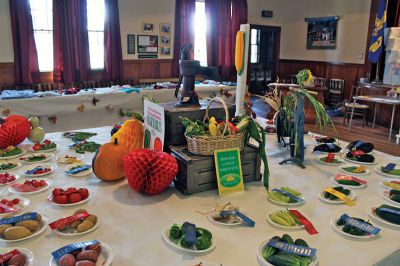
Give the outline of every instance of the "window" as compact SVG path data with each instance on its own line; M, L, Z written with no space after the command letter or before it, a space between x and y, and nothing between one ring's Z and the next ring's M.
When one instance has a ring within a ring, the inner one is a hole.
M33 23L34 37L38 56L39 70L42 72L48 71L52 71L54 63L53 60L53 11L52 0L30 0L30 4L31 12Z
M260 35L260 31L256 29L251 29L251 45L250 63L258 63L259 61L259 49Z
M203 66L207 66L207 59L206 36L206 21L205 2L201 1L196 1L195 22L194 29L195 27L195 33L194 54L194 58L195 60L199 60L201 65Z
M87 7L88 29L89 48L90 58L90 63L91 69L100 69L104 68L104 33L105 11L105 5L104 0L87 0Z

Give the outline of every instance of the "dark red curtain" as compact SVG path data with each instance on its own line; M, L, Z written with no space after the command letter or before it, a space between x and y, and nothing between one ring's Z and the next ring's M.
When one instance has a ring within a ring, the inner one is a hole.
M119 16L118 1L112 0L105 0L105 8L106 12L105 17L105 27L104 44L105 48L104 55L104 80L119 80L123 78L122 50L121 45L121 38L120 31Z
M87 7L86 0L53 0L54 49L54 68L53 77L55 82L62 82L66 83L77 82L87 80L88 74L90 67L89 47L87 27Z
M30 10L29 0L10 0L9 2L13 40L14 56L14 66L15 84L29 84L39 82L40 83L37 51L35 45L33 27L32 18Z
M172 72L173 77L179 77L179 66L180 50L182 46L188 43L194 44L194 24L195 10L196 0L176 0L175 13L175 27L174 50Z
M221 77L226 80L234 80L236 75L234 63L236 33L240 28L240 24L247 23L248 10L247 9L247 0L205 0L205 4L207 21L207 60L208 66L217 67Z

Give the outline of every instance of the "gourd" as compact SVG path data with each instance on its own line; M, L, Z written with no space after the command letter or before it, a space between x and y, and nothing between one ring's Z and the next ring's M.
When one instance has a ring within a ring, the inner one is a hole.
M15 146L19 144L25 140L29 136L31 125L27 118L23 116L16 115L12 115L6 118L0 118L0 148L3 149L9 146Z
M237 35L236 36L235 58L235 65L238 75L242 75L244 67L244 55L245 37L245 33L242 31L238 31Z
M113 135L111 140L114 141L114 139L118 139L119 144L122 145L126 146L129 152L142 147L143 143L144 127L142 122L136 119L129 119L124 122L119 130Z
M31 117L29 120L30 123L32 128L28 137L29 140L35 143L39 143L40 142L44 139L45 133L42 127L40 127L40 119L39 121L38 117Z
M100 146L93 159L92 166L94 174L100 179L104 181L109 182L120 180L124 177L124 159L125 155L129 152L126 146L119 143L118 139L114 137L114 141Z

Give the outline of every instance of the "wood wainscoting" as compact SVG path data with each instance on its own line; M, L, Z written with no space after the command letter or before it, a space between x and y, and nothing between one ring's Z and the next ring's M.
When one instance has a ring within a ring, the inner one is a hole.
M344 99L349 99L350 97L351 88L360 78L365 76L365 69L364 64L339 63L316 61L296 60L292 60L282 59L279 62L278 71L278 75L281 80L287 78L291 75L296 74L299 70L307 68L310 69L314 76L319 77L326 78L327 80L336 78L339 79L343 79L345 82L345 88Z
M0 63L0 86L4 86L13 85L14 83L14 64L13 62L9 63L7 62L5 63Z
M137 82L141 79L153 79L172 78L172 71L173 59L136 59L134 60L124 60L123 63L124 75L124 79L131 79Z

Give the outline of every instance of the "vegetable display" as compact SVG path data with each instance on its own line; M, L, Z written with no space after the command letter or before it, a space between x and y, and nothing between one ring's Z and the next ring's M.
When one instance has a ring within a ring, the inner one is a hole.
M19 165L15 163L1 163L0 166L0 170L3 171L11 170L17 167Z
M44 180L38 180L32 179L34 180L25 180L23 184L13 184L12 187L15 191L25 193L30 192L34 192L42 189L48 186L48 183Z
M213 237L211 232L206 229L198 227L196 227L196 242L194 243L189 243L185 241L185 236L184 225L179 226L178 224L173 224L170 229L169 232L169 240L178 245L186 249L205 250L211 247L212 243L212 239Z
M80 202L85 200L89 197L89 193L88 189L84 188L79 188L71 187L66 189L58 188L54 188L50 197L49 196L49 200L55 203L63 205L66 204L72 204Z
M97 133L85 132L66 132L62 135L65 137L70 139L74 142L77 142L84 141L92 137L97 135Z
M0 237L6 240L16 240L28 237L43 227L43 224L41 223L42 219L41 215L37 213L27 213L31 216L36 218L29 219L25 219L19 222L9 223L7 218L0 219L1 223L0 228ZM26 213L22 215L27 215Z
M281 203L297 203L299 202L290 197L286 195L280 193L276 191L269 191L268 194L269 198L270 198L275 201ZM288 193L300 198L302 197L302 194L299 192L295 190L288 187L283 187L279 190L281 190Z
M33 176L38 175L43 175L52 171L53 169L47 167L37 166L35 168L28 170L25 172L25 175Z
M328 136L317 136L319 137L315 137L316 142L321 143L326 143L324 144L331 143L335 143L337 140L335 138Z
M12 175L11 175L8 173L3 173L5 174L0 174L0 184L2 184L2 185L14 182L16 179L16 177Z
M15 146L19 144L25 140L29 136L31 127L30 123L26 117L17 115L12 115L5 118L0 118L0 148L3 149L11 145Z
M314 147L313 152L320 152L333 153L337 153L341 151L342 149L341 147L335 144L329 143L323 143L325 144L321 144Z
M400 203L400 190L392 189L389 191L389 195L390 199L398 203Z
M11 145L4 149L0 149L0 158L3 157L9 157L18 155L23 153L23 150L21 149Z
M43 161L47 159L46 155L42 154L32 154L27 157L21 158L19 158L19 160L27 162L39 162Z
M41 151L43 151L55 149L57 148L57 145L49 140L44 140L43 143L36 143L32 148L32 150L36 152Z
M101 264L100 260L101 260L102 247L101 243L97 242L96 244L86 246L75 249L72 252L65 254L58 260L57 265L60 266L94 266L99 265Z
M21 200L18 198L14 198L10 200L5 198L4 198L0 200L0 214L9 213L13 213L18 211L22 206L20 206Z
M113 143L114 139L118 139L118 141L121 145L125 145L129 152L133 151L139 148L143 147L144 127L142 122L136 119L129 119L124 122L121 127L112 137L111 142L112 140Z
M382 205L375 209L375 214L381 218L391 223L395 224L400 225L400 208L385 204L382 204Z
M333 187L333 189L347 196L350 195L351 190L344 188L340 186L338 187ZM332 194L326 191L325 191L323 195L324 198L326 199L333 200L331 201L335 200L339 199L339 198Z
M388 187L393 189L400 190L400 181L392 180L394 181L384 181L383 184Z
M73 216L81 213L85 213L87 216L85 218L77 219L75 221L64 226L59 227L55 230L62 232L62 233L71 234L83 233L88 231L92 229L98 222L98 217L95 215L91 214L87 214L87 210L83 209L79 209L73 213Z
M25 263L28 263L28 259L26 255L19 250L18 249L14 249L6 253L0 255L2 259L3 263L0 265L9 266L23 266L28 265Z
M383 166L380 167L381 172L385 173L386 174L397 176L399 176L400 178L400 169L398 168L393 169L388 171L385 171L385 167Z
M97 150L101 145L94 142L90 142L84 141L82 142L78 142L72 145L70 149L74 149L76 153L83 154L86 152L95 153Z
M233 203L228 202L228 203L222 205L218 205L214 207L210 215L210 216L213 220L221 223L232 224L236 224L241 223L241 219L235 215L231 215L221 216L221 211L238 211L239 207L232 204Z
M293 227L302 225L302 223L288 210L279 210L269 214L270 219L275 223L276 223L279 225L287 227Z
M349 234L356 236L364 236L369 235L369 233L354 226L346 223L345 221L340 218L336 221L336 225L341 227L341 230L346 233ZM352 218L359 221L367 224L372 226L372 224L368 221L363 220L365 219L354 217L350 217Z
M366 169L368 169L364 166L360 166L362 165L358 166L353 166L341 168L345 171L351 173L358 174L362 174L366 173Z
M45 135L45 133L42 127L40 127L40 121L38 117L37 117L34 116L29 118L29 122L30 122L32 128L28 137L28 139L32 142L36 143L40 142L44 139Z

